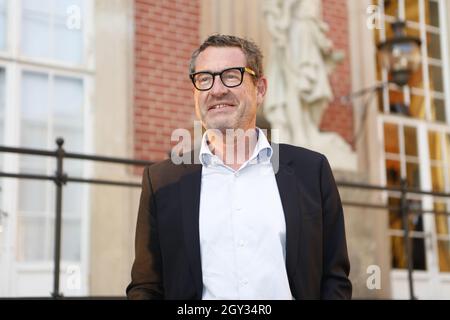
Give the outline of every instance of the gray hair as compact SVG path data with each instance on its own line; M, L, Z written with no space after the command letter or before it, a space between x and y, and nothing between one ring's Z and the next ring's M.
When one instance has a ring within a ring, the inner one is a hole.
M237 47L242 50L246 57L247 63L247 67L251 68L256 74L255 78L258 79L263 75L263 69L262 62L263 56L259 47L253 42L249 40L235 36L218 34L213 34L206 39L200 46L199 48L194 51L191 57L189 68L189 73L191 74L195 72L195 66L198 55L208 47Z

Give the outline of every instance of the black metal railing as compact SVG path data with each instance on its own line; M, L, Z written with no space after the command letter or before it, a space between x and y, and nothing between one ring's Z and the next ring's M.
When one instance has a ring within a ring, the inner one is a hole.
M88 155L83 154L66 152L63 147L64 140L61 138L56 139L57 149L54 151L50 151L38 149L8 147L0 146L0 152L30 155L52 157L56 158L56 170L54 175L45 175L33 174L0 172L0 177L53 181L56 187L55 225L54 236L55 234L54 247L54 261L53 284L53 291L51 294L53 299L62 299L63 297L60 291L60 283L61 243L62 219L62 205L63 197L62 188L68 182L72 182L107 185L130 187L141 187L141 183L96 179L87 179L79 177L70 177L64 173L64 159L72 159L98 161L111 163L143 166L152 164L152 162L141 160L126 159L122 158L100 156Z
M337 185L342 187L381 191L400 192L400 206L394 206L365 203L351 202L343 202L343 206L354 206L374 209L387 210L395 212L399 212L402 219L402 223L404 247L405 252L404 253L406 259L407 265L408 278L409 296L411 300L417 299L414 292L413 271L413 259L410 230L408 220L410 214L420 215L427 214L443 215L450 216L450 212L439 210L429 210L416 208L412 208L407 200L407 194L428 195L435 197L443 197L448 198L450 197L450 193L427 191L416 189L408 188L407 181L406 179L401 179L399 187L389 186L379 186L361 183L345 182L337 181Z
M106 180L98 179L88 179L77 177L71 177L64 173L64 159L73 159L97 161L120 164L143 166L153 164L149 161L90 155L66 152L63 147L64 140L61 138L56 139L57 149L54 151L50 151L38 149L22 148L0 146L0 152L41 156L52 157L56 159L56 170L54 175L45 175L33 174L0 172L0 177L53 181L56 187L55 228L53 287L53 291L51 295L53 299L60 299L64 298L60 291L61 236L62 226L62 204L63 202L62 191L63 186L69 182L109 185L140 188L142 184L131 182ZM434 210L427 210L415 208L411 208L407 199L407 194L429 195L439 197L450 197L450 193L434 192L408 188L406 180L402 179L400 186L396 187L388 186L380 186L363 183L336 181L337 185L344 188L353 188L378 191L400 192L400 206L393 206L347 201L343 201L343 206L350 206L361 207L369 209L387 210L400 212L402 218L404 246L405 250L404 254L407 261L409 291L410 299L416 299L414 293L413 270L413 260L411 246L411 237L409 228L408 217L409 214L425 214L429 213L446 215L450 216L450 212Z

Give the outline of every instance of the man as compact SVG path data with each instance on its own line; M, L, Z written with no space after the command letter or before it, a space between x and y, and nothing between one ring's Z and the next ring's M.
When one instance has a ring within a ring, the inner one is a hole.
M350 267L347 253L342 205L329 164L324 155L301 148L283 144L270 144L262 131L256 127L256 113L263 101L268 82L263 74L261 52L254 43L234 36L212 35L193 53L190 69L196 113L206 130L200 149L191 152L191 160L199 159L199 164L174 164L171 159L152 165L144 170L136 233L136 256L132 270L132 280L127 289L129 299L350 299L352 287L348 277ZM244 144L238 142L238 132L246 132Z

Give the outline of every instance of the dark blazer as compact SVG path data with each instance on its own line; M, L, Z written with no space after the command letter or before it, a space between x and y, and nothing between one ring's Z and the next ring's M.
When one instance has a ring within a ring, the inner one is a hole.
M286 220L286 268L291 291L295 299L351 299L352 285L348 278L350 267L347 251L343 211L339 194L327 159L321 154L302 148L284 144L273 144L272 164L276 173L276 179ZM136 230L135 259L131 274L132 280L126 290L129 299L201 299L203 287L199 238L199 210L202 164L187 164L175 165L170 159L145 168L142 183L142 188ZM191 159L198 158L198 151L190 153Z

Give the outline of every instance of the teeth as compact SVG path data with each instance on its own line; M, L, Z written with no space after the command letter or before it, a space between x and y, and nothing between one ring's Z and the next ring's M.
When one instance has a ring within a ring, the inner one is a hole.
M224 107L228 107L228 105L220 104L221 105L217 105L212 108L214 109L219 109Z

